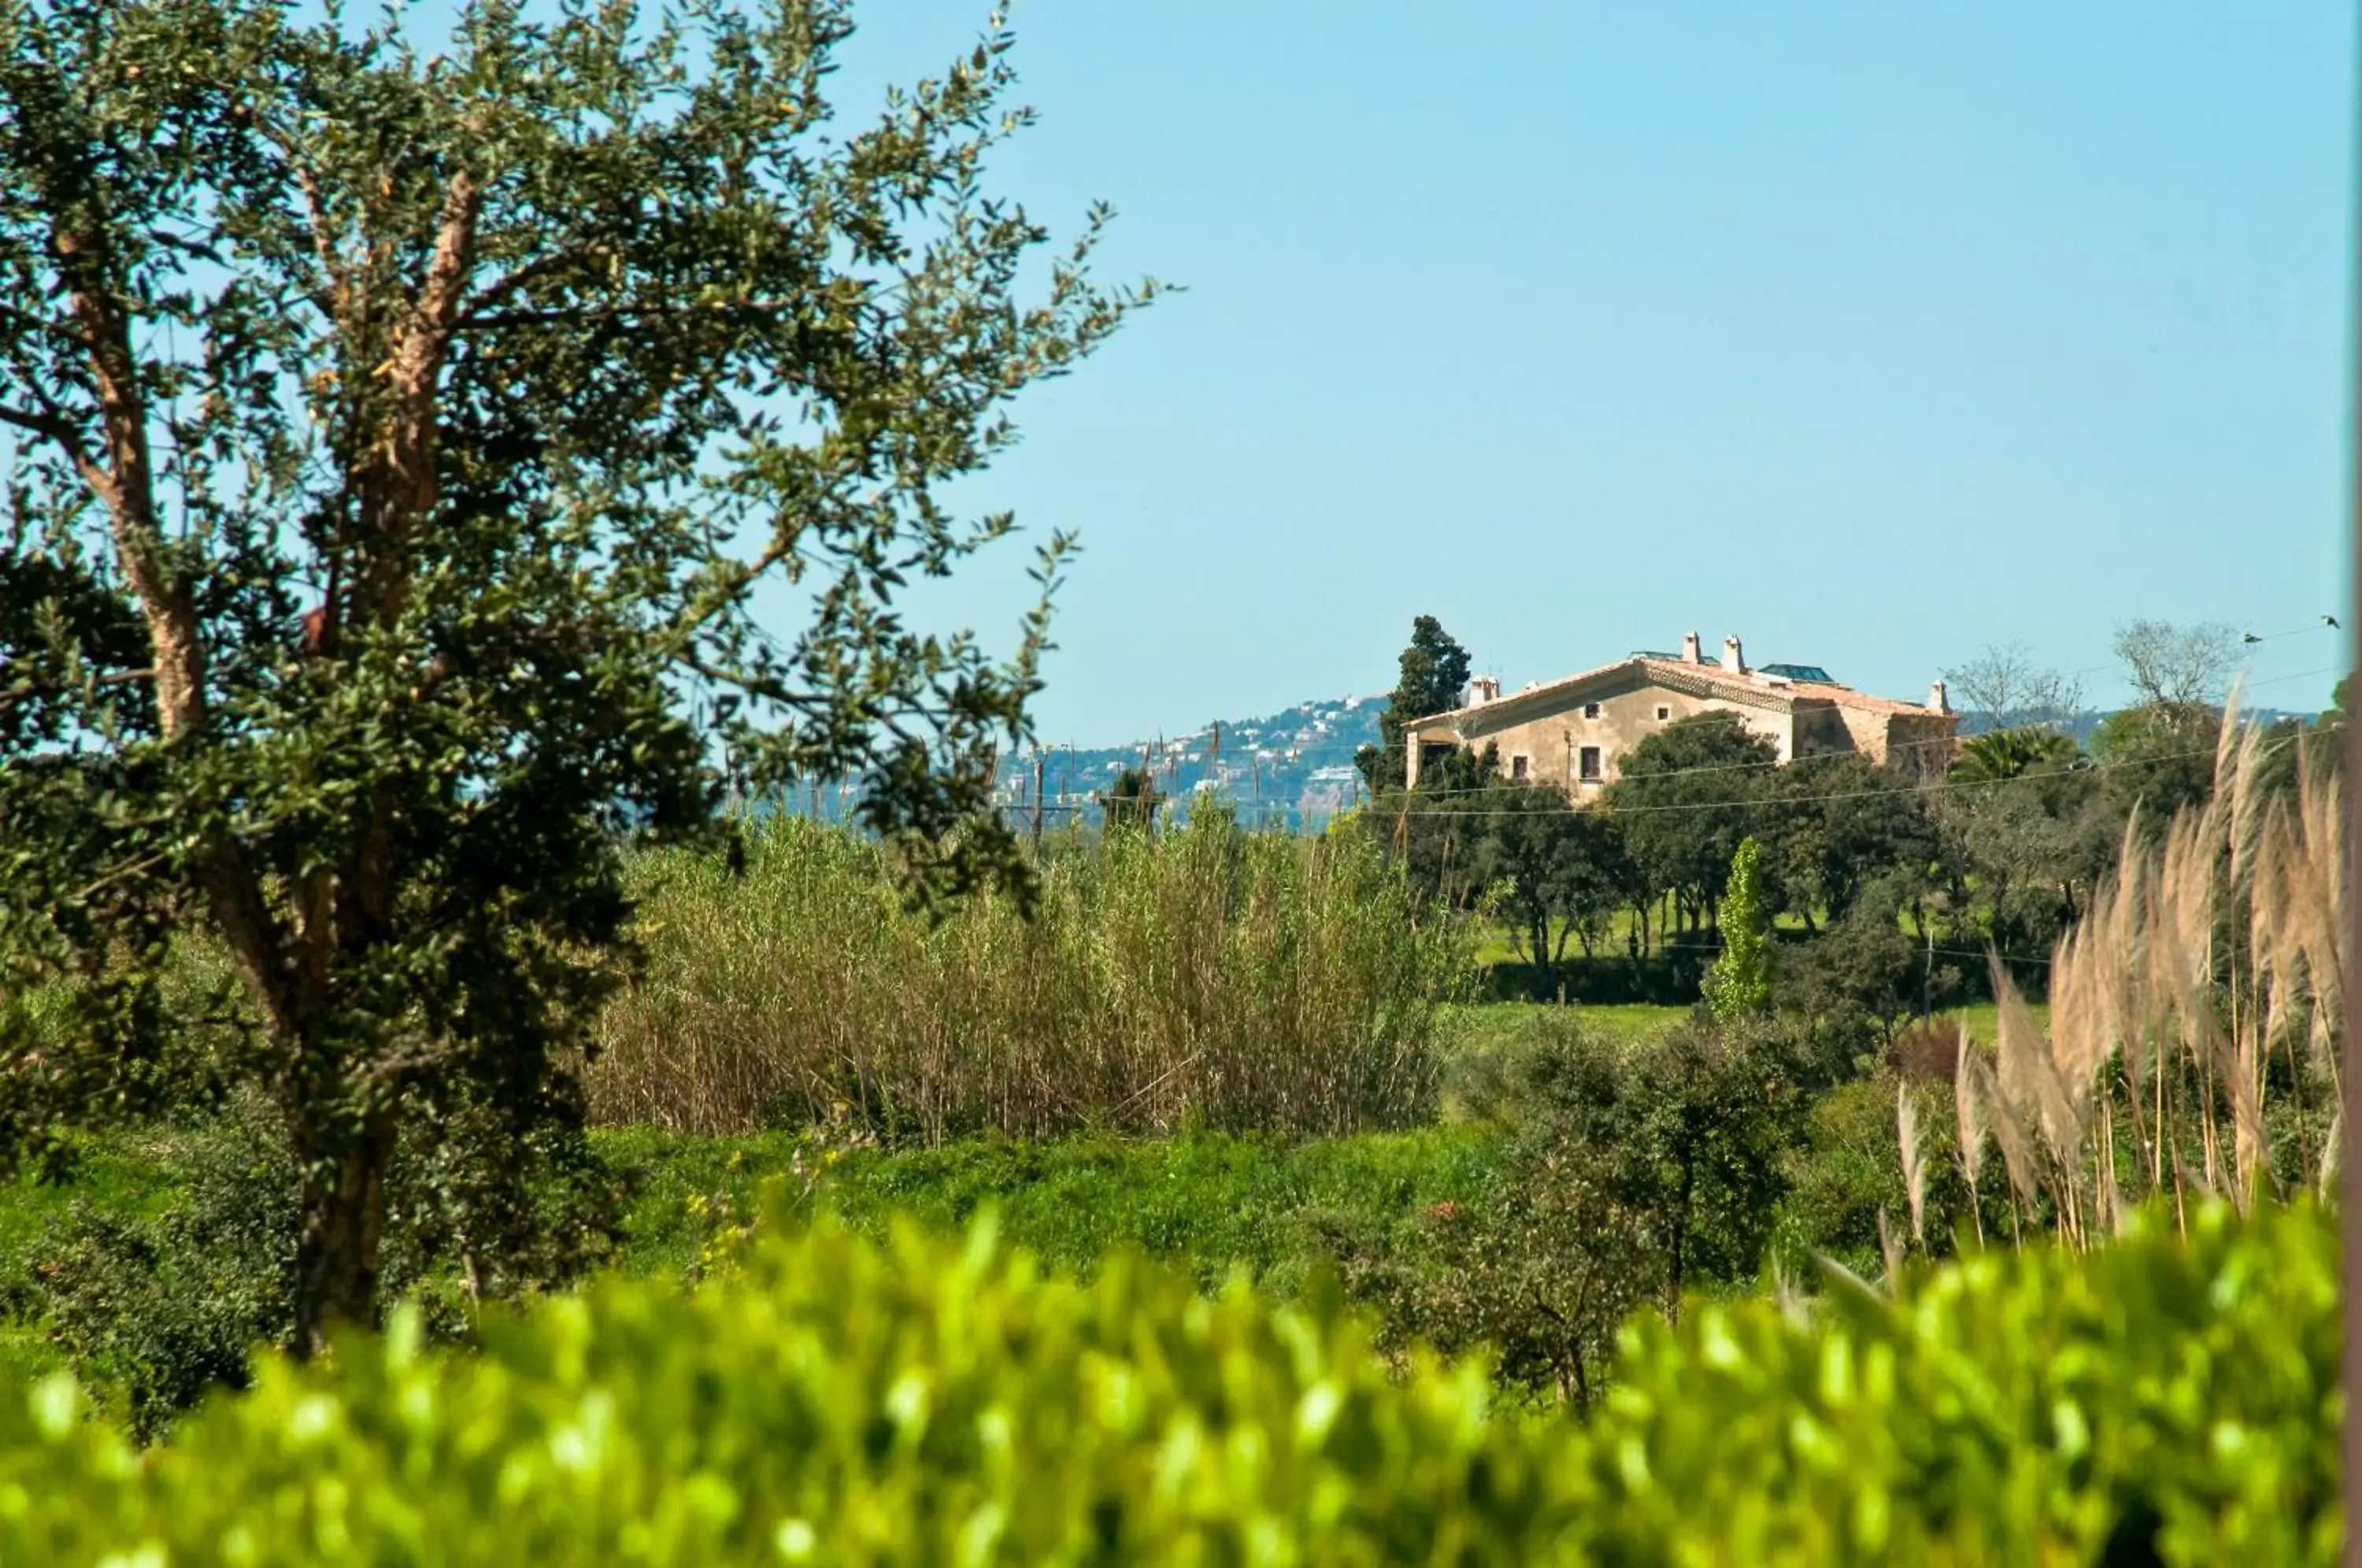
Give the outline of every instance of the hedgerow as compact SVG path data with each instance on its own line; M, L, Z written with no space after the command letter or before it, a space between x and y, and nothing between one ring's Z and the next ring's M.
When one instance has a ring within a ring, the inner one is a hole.
M2336 1470L2341 1414L2335 1220L2309 1203L2239 1220L2225 1205L2193 1210L2184 1237L2167 1208L2135 1212L2129 1235L2092 1251L1996 1249L1905 1272L1894 1299L1853 1283L1825 1295L1807 1327L1779 1302L1694 1303L1677 1330L1639 1319L1628 1330L1618 1383L1585 1448L1597 1495L1584 1533L1602 1559L1768 1563L1881 1562L2331 1563L2340 1540Z
M1617 1387L1589 1424L1497 1415L1482 1366L1374 1355L1364 1323L1322 1290L1279 1307L1241 1286L1209 1298L1181 1275L1114 1258L1087 1284L1046 1273L981 1224L962 1242L904 1230L881 1247L829 1225L754 1244L736 1271L696 1290L616 1276L487 1323L475 1351L427 1350L411 1317L308 1366L266 1356L248 1392L215 1399L147 1453L87 1411L63 1377L0 1386L0 1561L278 1563L742 1562L2329 1562L2337 1547L2334 1255L2331 1224L2306 1208L2247 1220L2206 1211L2182 1238L2162 1223L2094 1253L1992 1252L1904 1279L1893 1302L1864 1288L1833 1293L1811 1318L1776 1301L1693 1305L1679 1327L1636 1321Z

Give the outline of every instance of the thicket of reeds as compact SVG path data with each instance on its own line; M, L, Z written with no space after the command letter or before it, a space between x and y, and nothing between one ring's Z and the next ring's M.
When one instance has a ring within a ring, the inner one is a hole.
M2345 836L2339 770L2301 735L2275 741L2228 715L2219 736L2213 797L2156 830L2136 819L2125 832L2118 870L2053 953L2047 1035L1997 965L1998 1034L1990 1050L1963 1035L1953 1088L1960 1173L1973 1189L1990 1176L1987 1150L1997 1152L2013 1230L2047 1229L2077 1246L2115 1231L2131 1207L2158 1199L2183 1215L2201 1196L2225 1195L2241 1207L2332 1184L2340 1140ZM1914 1209L1925 1177L1912 1117L1899 1127Z
M1312 840L1242 831L1218 812L1201 809L1189 825L1151 837L1136 829L1053 843L1043 855L1041 906L1030 922L1001 897L970 898L938 922L906 910L881 850L844 832L789 818L754 825L743 876L711 856L655 855L639 866L647 977L612 1005L588 1082L593 1117L712 1133L801 1122L844 1108L880 1135L932 1141L988 1131L1029 1138L1093 1128L1142 1133L1189 1128L1319 1135L1415 1124L1432 1114L1438 1075L1438 1007L1465 994L1473 970L1465 924L1423 909L1367 835L1341 832Z

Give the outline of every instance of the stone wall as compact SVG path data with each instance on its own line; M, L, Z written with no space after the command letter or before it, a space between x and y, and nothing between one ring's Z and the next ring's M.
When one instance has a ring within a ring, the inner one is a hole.
M1589 688L1578 697L1511 694L1461 716L1458 734L1447 724L1429 725L1418 732L1418 739L1434 744L1455 743L1481 751L1488 743L1498 746L1501 773L1516 778L1518 757L1526 758L1527 778L1564 787L1579 801L1595 797L1616 777L1619 760L1647 736L1679 720L1702 712L1733 712L1749 730L1772 739L1783 763L1795 754L1794 722L1789 713L1718 698L1699 697L1658 686L1636 672ZM1599 748L1599 778L1588 781L1581 778L1583 748ZM1418 747L1407 747L1411 781L1416 782Z

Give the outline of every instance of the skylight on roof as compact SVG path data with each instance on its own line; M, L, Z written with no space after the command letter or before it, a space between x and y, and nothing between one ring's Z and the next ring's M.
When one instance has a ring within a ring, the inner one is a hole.
M1802 682L1834 685L1838 684L1825 668L1816 666L1784 663L1772 663L1756 667L1761 673Z

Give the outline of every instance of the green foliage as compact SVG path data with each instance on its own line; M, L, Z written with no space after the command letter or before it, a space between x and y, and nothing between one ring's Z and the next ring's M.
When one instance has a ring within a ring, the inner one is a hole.
M1810 1096L1800 1138L1783 1159L1785 1186L1774 1248L1782 1265L1796 1277L1811 1279L1817 1258L1827 1258L1866 1278L1878 1278L1884 1263L1879 1226L1882 1212L1897 1244L1914 1244L1908 1220L1909 1199L1897 1132L1897 1079L1883 1074L1840 1082ZM1939 1256L1951 1253L1956 1231L1964 1245L1979 1233L2008 1235L1997 1179L1990 1231L1979 1232L1956 1154L1956 1117L1949 1082L1908 1081L1904 1090L1914 1098L1924 1186L1924 1252Z
M2184 1241L2169 1208L2146 1210L2134 1234L2083 1255L2062 1249L1987 1252L1942 1267L1905 1269L1896 1301L1849 1287L1832 1291L1817 1318L1800 1323L1770 1301L1701 1305L1676 1328L1637 1324L1612 1410L1588 1452L1597 1485L1595 1549L1604 1561L1713 1561L1775 1563L2070 1562L2200 1563L2336 1562L2339 1544L2337 1268L2334 1219L2303 1203L2240 1222L2224 1204L2195 1210Z
M1694 1018L1650 1047L1599 1046L1577 1029L1554 1049L1535 1053L1525 1066L1520 1138L1534 1160L1586 1149L1609 1161L1609 1180L1620 1198L1642 1218L1661 1272L1651 1287L1667 1311L1678 1313L1686 1291L1747 1286L1757 1277L1785 1188L1784 1154L1796 1141L1808 1099L1798 1088L1794 1048L1778 1032L1758 1025L1726 1025Z
M1625 816L1625 842L1651 889L1674 894L1694 928L1723 894L1738 844L1754 827L1751 802L1778 757L1775 745L1728 712L1706 712L1685 717L1645 736L1619 761L1617 777L1603 794L1608 807Z
M1224 1561L1282 1552L1324 1562L1536 1561L1573 1520L1556 1462L1571 1433L1541 1441L1490 1420L1483 1370L1416 1365L1400 1386L1330 1297L1276 1310L1242 1289L1209 1301L1186 1279L1118 1258L1087 1287L1048 1277L979 1231L964 1245L905 1233L886 1252L825 1229L751 1252L739 1276L687 1297L662 1286L610 1281L486 1331L480 1352L454 1359L422 1351L414 1326L341 1346L331 1368L266 1364L251 1395L202 1411L144 1468L124 1464L103 1433L76 1423L66 1389L0 1390L0 1552L14 1560L75 1561L142 1538L180 1555L248 1562L1103 1562Z
M204 1408L142 1463L59 1381L0 1384L0 1558L28 1562L134 1560L292 1562L1299 1562L1883 1563L2089 1561L2196 1563L2334 1562L2338 1545L2338 1320L2333 1221L2303 1205L2242 1221L2220 1205L2194 1209L2185 1241L2160 1212L2101 1251L1996 1251L1902 1276L1896 1299L1842 1287L1808 1317L1771 1302L1698 1303L1676 1327L1642 1318L1627 1336L1617 1384L1586 1425L1494 1414L1481 1369L1374 1356L1367 1331L1320 1295L1278 1309L1241 1289L1209 1301L1188 1281L1120 1257L1086 1286L1045 1275L979 1230L966 1243L902 1233L884 1251L830 1229L755 1246L737 1274L695 1293L616 1278L489 1326L480 1353L426 1351L410 1320L309 1367L267 1359L250 1393Z
M1099 288L1088 262L1105 212L1044 268L1045 230L984 182L989 149L1026 122L999 29L861 127L834 122L823 91L850 21L832 0L670 11L568 4L529 22L506 0L469 0L441 53L414 47L414 14L299 13L264 0L0 0L0 413L11 506L0 549L0 1163L48 1154L74 1125L116 1120L162 1095L167 937L200 929L229 956L223 1071L279 1104L302 1211L292 1309L304 1344L328 1318L370 1316L391 1226L386 1175L406 1137L439 1140L473 1211L530 1214L511 1149L580 1120L567 1063L630 963L623 845L634 834L706 834L720 790L763 791L805 777L859 779L862 824L891 845L903 885L921 896L1030 882L1014 837L989 811L993 752L1025 738L1063 538L1038 563L1043 597L1008 660L908 624L900 604L913 577L943 577L1014 526L1007 514L962 521L943 493L1009 446L1008 399L1075 366L1153 291ZM757 624L754 598L784 580L802 623ZM66 994L37 1032L15 999L50 987Z
M2152 827L2163 824L2183 811L2202 807L2212 796L2215 777L2215 741L2223 717L2221 709L2208 705L2152 703L2112 713L2093 733L2091 745L2106 798L2118 823L2136 810Z
M1826 1081L1846 1078L1863 1069L1865 1057L1893 1043L1896 1026L1919 1005L1923 993L1924 950L1901 929L1893 902L1874 898L1811 942L1783 951L1773 998L1780 1010L1796 1021L1813 1038L1819 1077Z
M244 1386L249 1351L289 1342L300 1221L296 1183L270 1108L239 1093L215 1117L138 1140L139 1162L96 1154L77 1164L102 1167L105 1180L72 1182L70 1200L42 1231L0 1249L0 1308L31 1328L143 1437L153 1435L215 1386ZM455 1129L452 1143L405 1145L389 1171L390 1207L403 1219L382 1259L387 1289L416 1300L437 1338L464 1337L481 1298L515 1296L575 1278L621 1249L617 1184L580 1139L539 1132L511 1153L513 1176L524 1194L521 1209L492 1204L471 1164L450 1159L448 1148L467 1149L467 1130Z
M1500 1140L1479 1129L1460 1127L1287 1143L1204 1133L1169 1139L1086 1138L1051 1143L978 1139L933 1148L855 1152L832 1167L811 1191L811 1208L880 1237L898 1218L955 1232L988 1209L997 1211L1002 1234L1058 1268L1087 1275L1105 1257L1135 1249L1191 1275L1209 1289L1240 1274L1265 1290L1290 1297L1306 1286L1319 1259L1318 1231L1333 1223L1391 1233L1430 1205L1470 1202L1496 1179ZM636 1193L626 1219L627 1268L687 1277L701 1229L689 1216L690 1200L703 1199L707 1211L753 1217L763 1182L794 1175L804 1135L770 1134L737 1139L683 1139L632 1130L600 1136L601 1154Z
M986 1131L1036 1137L1076 1131L1172 1132L1189 1127L1312 1135L1418 1124L1431 1111L1440 1064L1438 1010L1473 985L1466 924L1418 900L1366 836L1343 833L1314 840L1246 832L1223 812L1203 805L1181 829L1050 844L1032 920L1012 900L980 896L937 919L908 908L892 862L878 847L834 829L785 818L755 829L742 872L712 856L676 851L635 863L650 973L607 1011L590 1087L601 1121L730 1132L822 1119L839 1100L882 1136L935 1141Z
M1882 884L1920 893L1932 882L1942 850L1926 801L1911 777L1875 766L1858 755L1808 756L1762 777L1757 834L1764 845L1765 900L1776 911L1794 911L1810 925L1820 914L1840 919L1852 911L1867 891Z
M1383 1327L1381 1344L1392 1353L1420 1342L1460 1354L1481 1350L1494 1358L1497 1377L1518 1393L1578 1410L1588 1409L1606 1383L1620 1325L1662 1276L1646 1222L1617 1189L1611 1160L1595 1148L1559 1139L1515 1151L1497 1181L1471 1201L1448 1200L1423 1209L1414 1228L1380 1230L1345 1216L1320 1216L1323 1242L1338 1257L1348 1293L1377 1305Z
M1128 767L1120 770L1106 792L1103 803L1106 823L1111 827L1128 825L1153 829L1164 799L1156 787L1153 772L1144 767Z
M2081 749L2071 736L2047 728L2028 726L1990 731L1964 742L1951 776L1962 783L1997 783L2037 773L2061 771L2081 761Z
M1542 1010L1534 1033L1500 1065L1497 1086L1473 1098L1507 1130L1496 1178L1470 1198L1427 1210L1418 1230L1378 1234L1335 1225L1327 1238L1341 1259L1350 1290L1380 1302L1390 1327L1455 1351L1491 1346L1511 1384L1584 1408L1606 1384L1619 1327L1634 1306L1650 1300L1676 1314L1688 1290L1744 1286L1756 1277L1785 1191L1784 1157L1804 1109L1783 1043L1770 1034L1690 1024L1645 1047L1608 1042L1554 1009Z
M1637 869L1625 851L1621 821L1606 812L1575 810L1560 789L1545 784L1503 781L1468 799L1483 827L1475 856L1480 877L1503 890L1496 906L1529 961L1546 976L1562 959L1569 938L1580 941L1586 955L1602 944L1616 911L1640 895Z
M1727 1022L1759 1015L1769 1010L1772 994L1772 958L1769 938L1769 922L1760 884L1761 847L1753 837L1743 839L1734 855L1728 888L1718 922L1723 948L1704 981L1705 1002L1715 1017Z
M79 1199L61 1232L39 1242L29 1263L48 1337L83 1381L116 1404L134 1434L149 1440L215 1386L245 1387L250 1350L286 1341L297 1234L295 1187L282 1151L249 1114L226 1120L208 1136L193 1142L191 1163L178 1174L181 1199L154 1217Z
M1410 642L1400 657L1397 681L1378 720L1380 745L1361 747L1354 759L1373 796L1400 788L1407 773L1404 723L1458 707L1472 671L1470 657L1432 615L1418 615L1414 620Z

